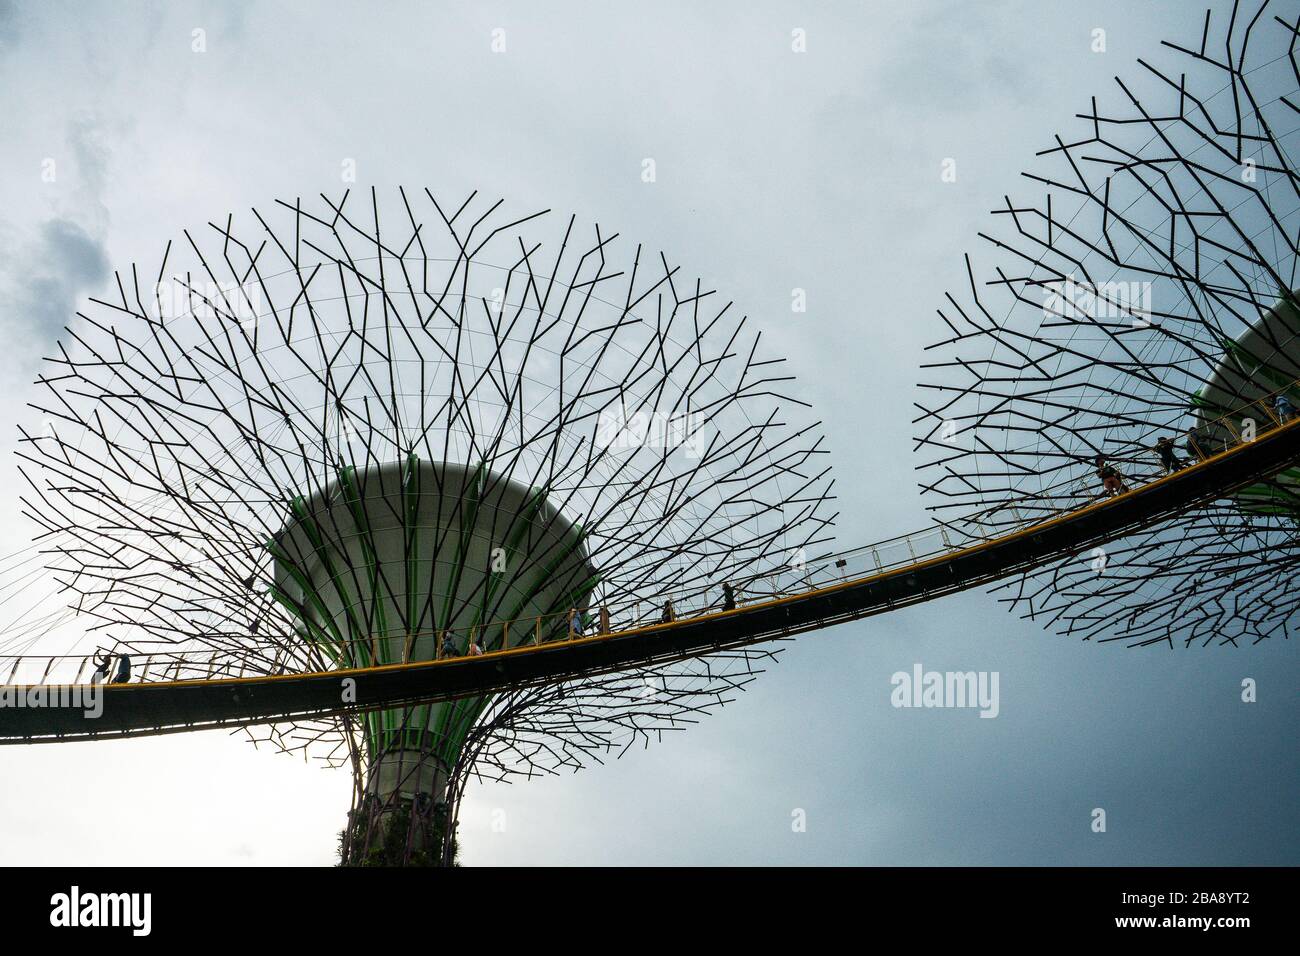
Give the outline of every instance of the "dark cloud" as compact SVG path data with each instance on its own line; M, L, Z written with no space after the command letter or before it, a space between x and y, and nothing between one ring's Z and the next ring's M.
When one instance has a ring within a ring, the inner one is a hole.
M98 285L108 275L108 265L104 248L76 223L66 219L57 219L46 222L42 227L42 238L53 262L57 265L69 284L84 285Z
M48 344L61 336L62 329L71 323L82 299L102 288L111 271L103 239L110 219L103 200L111 157L100 122L87 113L71 117L67 129L67 144L73 160L70 169L60 166L60 175L70 184L65 209L40 222L24 236L9 235L0 269L0 310L7 328L23 331L22 341L42 353ZM23 354L10 354L8 358L23 361Z
M0 0L0 52L16 47L21 35L18 24L17 8L13 0Z
M8 326L26 329L37 334L42 342L57 338L61 329L71 321L78 307L78 301L87 294L98 290L108 278L110 270L104 246L75 221L57 217L42 224L37 237L10 266L8 302L5 309Z

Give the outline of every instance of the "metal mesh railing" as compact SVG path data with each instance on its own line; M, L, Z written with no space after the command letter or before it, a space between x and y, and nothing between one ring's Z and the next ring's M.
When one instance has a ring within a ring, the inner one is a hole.
M1126 461L1118 491L1107 491L1100 475L1070 478L1037 493L1032 500L999 504L961 519L731 582L732 601L719 585L709 591L662 595L615 615L595 607L452 629L328 642L310 642L296 649L275 641L243 641L237 646L129 652L131 682L228 679L302 672L300 651L319 662L321 669L376 666L489 654L531 646L551 646L595 636L614 635L750 606L896 570L988 542L1098 503L1099 498L1131 492L1163 477L1168 471L1153 448L1154 465L1136 469ZM1182 447L1188 456L1176 457L1175 470L1190 467L1252 441L1291 421L1297 415L1286 396L1300 385L1299 380L1191 429ZM116 678L123 655L112 653L107 672L101 666L106 650L88 653L55 655L0 655L0 683L11 685L76 684ZM1056 506L1045 512L1040 505L1050 499ZM284 665L267 664L280 658Z

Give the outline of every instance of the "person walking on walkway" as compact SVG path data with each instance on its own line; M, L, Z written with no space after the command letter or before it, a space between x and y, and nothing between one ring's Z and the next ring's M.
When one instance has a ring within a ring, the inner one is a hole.
M1175 452L1173 440L1167 436L1163 436L1156 443L1155 449L1158 453L1161 464L1166 474L1171 474L1180 468Z
M1123 493L1124 487L1121 475L1116 468L1105 460L1104 456L1098 455L1095 460L1097 467L1097 476L1101 479L1104 492L1111 497Z

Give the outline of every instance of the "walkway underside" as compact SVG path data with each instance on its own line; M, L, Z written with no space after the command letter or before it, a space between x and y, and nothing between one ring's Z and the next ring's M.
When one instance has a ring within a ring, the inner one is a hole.
M362 711L411 702L442 701L672 661L826 627L985 584L1104 543L1224 495L1300 461L1300 420L1151 484L993 540L899 568L759 604L661 625L534 647L526 646L474 657L357 670L251 678L110 685L104 689L103 714L92 720L76 707L0 707L0 744L148 735ZM354 702L344 703L348 679L355 681ZM5 688L22 695L24 687Z

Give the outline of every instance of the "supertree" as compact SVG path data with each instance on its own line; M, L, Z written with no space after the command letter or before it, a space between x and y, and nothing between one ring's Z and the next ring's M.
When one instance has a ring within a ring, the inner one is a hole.
M1102 109L1094 97L1073 133L1057 136L1027 173L1038 199L1006 199L994 213L999 227L979 235L991 246L990 264L966 258L967 288L938 309L946 329L919 403L922 487L934 511L955 520L979 509L986 533L1070 507L1098 494L1102 469L1144 479L1213 453L1285 418L1300 401L1300 314L1296 295L1300 189L1294 158L1300 145L1300 16L1291 4L1236 2L1225 18L1206 14L1197 36L1166 44L1162 58L1139 62L1139 79L1119 79L1111 107ZM1253 642L1289 634L1300 600L1292 584L1300 551L1300 471L1293 470L1090 554L1065 559L999 586L1007 603L1083 639L1166 645Z
M168 244L157 270L118 272L115 294L80 311L40 378L42 427L24 431L25 511L38 522L58 580L91 633L115 652L148 656L143 681L315 672L477 653L621 626L719 600L721 586L754 595L823 552L831 539L831 482L818 430L743 315L659 255L546 212L518 216L474 194L455 204L399 189L394 195L284 202ZM249 733L354 771L354 800L339 848L343 863L453 863L457 812L467 780L556 773L649 742L732 700L775 655L772 649L746 648L487 696L276 725Z

